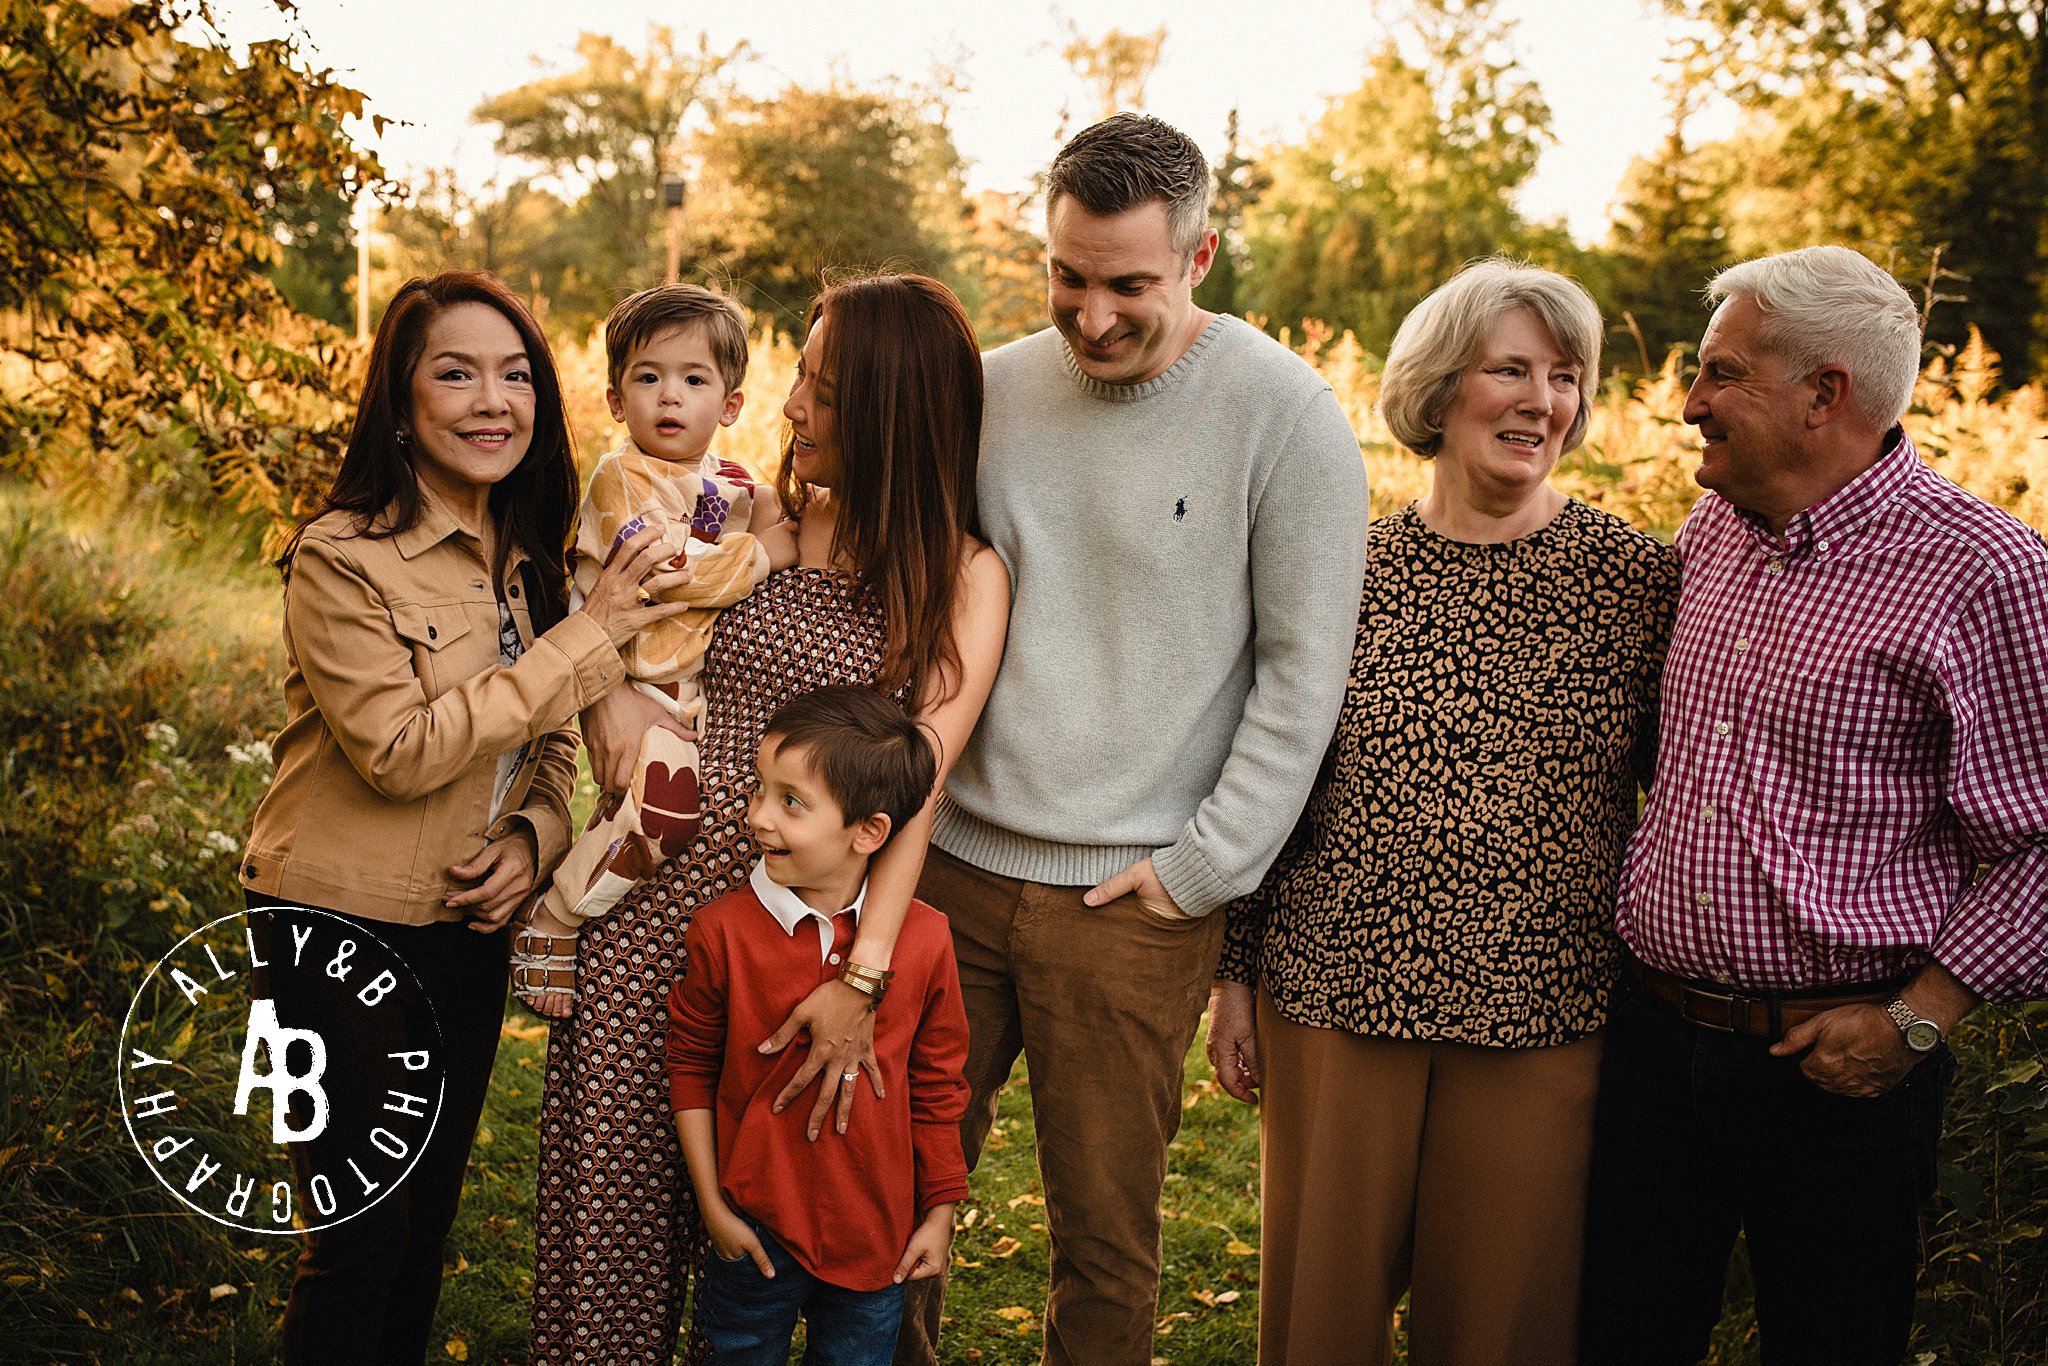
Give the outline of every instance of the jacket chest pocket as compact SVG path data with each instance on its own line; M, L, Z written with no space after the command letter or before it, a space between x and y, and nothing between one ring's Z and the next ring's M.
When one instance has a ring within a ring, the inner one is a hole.
M415 670L429 701L482 670L489 661L477 659L477 640L467 608L461 604L434 605L394 604L390 610L396 632L412 648Z

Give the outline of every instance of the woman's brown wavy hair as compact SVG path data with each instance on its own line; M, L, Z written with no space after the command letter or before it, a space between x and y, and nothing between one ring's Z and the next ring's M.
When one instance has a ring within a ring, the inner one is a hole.
M488 506L498 532L492 570L494 582L502 583L510 551L516 543L536 565L557 617L565 606L567 590L566 556L578 504L578 479L556 365L546 339L525 305L502 282L484 272L450 271L406 281L387 305L374 340L355 423L334 481L316 510L296 527L277 563L288 579L292 557L308 524L330 511L347 511L360 521L365 536L381 540L410 529L419 520L422 493L406 447L397 436L411 418L411 383L434 319L462 303L482 303L503 315L519 334L533 375L535 400L531 440L524 460L489 491Z
M978 344L962 305L946 286L925 276L883 274L833 283L813 302L808 326L829 321L819 379L833 389L832 422L844 471L833 495L840 506L832 555L853 567L864 589L877 597L886 615L887 642L880 686L891 691L909 680L943 698L958 688L960 662L950 628L966 539L981 536L975 495L984 381ZM786 445L776 486L786 509L796 516L813 495L795 479L793 441Z

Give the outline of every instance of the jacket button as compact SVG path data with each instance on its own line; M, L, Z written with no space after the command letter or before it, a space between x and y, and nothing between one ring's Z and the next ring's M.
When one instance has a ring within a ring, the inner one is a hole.
M428 631L429 639L437 639L437 629L430 625Z
M516 600L520 595L520 589L516 584L509 587L509 595Z
M257 869L255 865L246 865L243 871L244 876L252 877L256 875Z

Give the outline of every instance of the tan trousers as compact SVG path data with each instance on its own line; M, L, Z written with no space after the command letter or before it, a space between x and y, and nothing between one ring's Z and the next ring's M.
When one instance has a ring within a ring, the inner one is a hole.
M1382 1366L1392 1360L1392 1315L1404 1291L1411 1295L1407 1317L1410 1366L1565 1366L1573 1360L1585 1188L1601 1042L1598 1036L1553 1048L1507 1049L1374 1038L1288 1022L1259 991L1257 1031L1261 1071L1262 1227L1259 1345L1264 1366Z
M1058 1365L1148 1366L1161 1269L1161 1198L1169 1143L1181 1123L1182 1071L1220 955L1224 924L1221 913L1168 925L1127 896L1099 908L1082 905L1083 888L1028 883L984 872L933 848L918 896L949 916L970 1030L967 1076L973 1097L961 1131L970 1168L977 1160L996 1111L997 1096L1020 1052L1027 1064L1051 1250L1050 1291L1044 1318L1044 1361ZM895 1361L925 1366L935 1361L944 1281L912 1282Z

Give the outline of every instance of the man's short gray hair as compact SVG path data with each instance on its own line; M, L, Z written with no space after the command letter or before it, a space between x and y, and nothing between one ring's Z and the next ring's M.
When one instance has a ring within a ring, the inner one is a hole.
M1837 246L1816 246L1742 262L1715 275L1705 293L1715 307L1731 297L1752 298L1762 317L1757 339L1765 350L1779 358L1793 377L1801 380L1830 363L1842 366L1851 378L1851 401L1858 415L1886 431L1906 412L1920 370L1922 341L1919 313L1909 293L1888 274L1855 250Z
M1045 180L1048 217L1063 196L1071 195L1091 214L1104 217L1120 214L1157 200L1166 204L1171 246L1185 260L1191 260L1207 231L1212 187L1209 169L1201 150L1187 135L1159 118L1126 111L1092 125L1070 139L1055 158Z
M1576 448L1585 436L1598 377L1603 327L1597 306L1582 285L1558 273L1502 256L1470 263L1416 306L1401 324L1389 350L1381 385L1380 412L1394 438L1416 454L1431 457L1440 451L1444 420L1466 369L1476 362L1501 319L1516 308L1526 308L1538 318L1557 346L1580 371L1579 407L1563 444L1564 452Z

